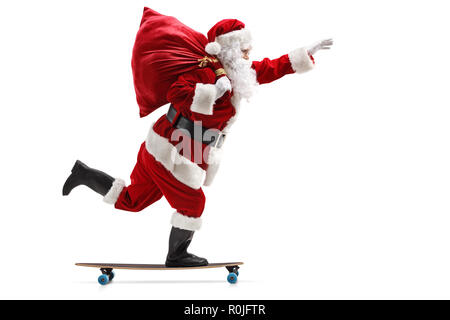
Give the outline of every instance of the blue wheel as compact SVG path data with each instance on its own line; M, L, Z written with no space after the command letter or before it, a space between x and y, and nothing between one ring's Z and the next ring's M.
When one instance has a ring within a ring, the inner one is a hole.
M99 284L104 285L108 284L109 280L109 279L108 275L104 274L103 274L99 276L98 279Z
M236 273L231 272L231 274L230 272L227 278L227 281L231 284L235 284L237 282L238 276Z
M114 279L115 275L116 274L112 271L111 271L108 276L109 276L109 281L112 281Z

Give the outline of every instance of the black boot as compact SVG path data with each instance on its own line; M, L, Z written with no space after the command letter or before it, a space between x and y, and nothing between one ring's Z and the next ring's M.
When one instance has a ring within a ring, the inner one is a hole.
M208 261L204 258L198 257L194 255L187 252L187 249L190 244L193 237L194 231L185 230L174 227L172 228L169 240L169 249L166 261L166 267L187 267L204 266L208 265Z
M115 179L107 174L103 172L89 167L83 163L81 161L77 160L72 170L71 175L67 179L63 187L63 192L62 192L64 196L68 195L74 188L80 185L84 185L103 196L105 196L111 188Z

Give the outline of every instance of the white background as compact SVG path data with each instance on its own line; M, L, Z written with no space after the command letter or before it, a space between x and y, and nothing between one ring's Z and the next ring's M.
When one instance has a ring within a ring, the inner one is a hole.
M177 1L2 1L0 5L0 135L1 139L0 298L175 299L379 299L450 299L450 215L449 84L450 59L448 5L445 1L230 1L222 2ZM261 87L251 103L243 105L241 115L227 141L225 158L214 185L205 190L207 198L203 229L195 235L191 251L214 261L244 260L238 285L228 285L225 270L187 271L117 271L115 283L101 288L97 283L98 270L74 267L75 262L163 263L166 256L172 209L164 199L140 213L120 212L102 202L100 196L86 188L77 188L70 197L61 197L61 188L76 158L115 176L127 179L135 163L137 151L150 125L165 109L139 120L130 65L132 48L144 5L172 16L204 34L221 18L241 18L254 35L252 58L278 57L293 49L330 36L336 41L333 49L316 54L317 68L308 74L287 76L279 81Z

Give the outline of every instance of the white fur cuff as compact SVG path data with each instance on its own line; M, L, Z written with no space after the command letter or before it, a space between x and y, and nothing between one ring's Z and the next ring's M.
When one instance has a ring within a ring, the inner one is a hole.
M112 186L108 192L104 197L104 202L115 205L114 204L118 201L117 200L126 184L124 183L126 182L121 179L117 179L113 182Z
M202 224L202 219L200 218L195 218L186 216L181 214L177 212L174 212L172 216L171 222L172 226L180 229L192 231L196 231L200 229Z
M314 64L307 51L305 48L299 48L289 53L289 59L291 63L292 67L293 70L297 73L303 73L313 69L314 65Z
M213 106L216 100L217 92L215 85L211 84L207 84L197 83L196 86L192 104L190 108L193 112L199 113L207 115L213 115Z

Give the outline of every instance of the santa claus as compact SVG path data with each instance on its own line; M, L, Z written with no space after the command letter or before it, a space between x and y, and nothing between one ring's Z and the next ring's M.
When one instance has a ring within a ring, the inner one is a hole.
M195 232L200 229L205 202L202 186L211 184L218 169L223 143L232 125L237 119L241 100L250 98L258 85L272 82L288 74L308 72L315 66L313 56L318 50L331 48L332 40L324 40L307 47L299 48L274 60L266 58L261 61L251 61L249 56L252 48L252 41L250 32L241 21L234 19L227 19L219 22L208 32L208 42L204 49L210 55L201 60L198 67L179 76L167 91L167 101L171 103L169 111L152 125L146 140L141 146L136 164L131 176L131 183L127 186L123 180L114 178L104 172L88 167L80 161L76 162L63 187L63 195L67 195L77 186L84 185L103 196L105 202L112 204L118 209L136 212L144 209L164 196L175 211L171 220L172 227L169 239L169 249L165 264L170 267L204 266L208 264L208 260L186 252ZM135 55L133 64L136 90L139 104L145 104L145 95L140 95L139 62L140 57ZM204 64L209 64L214 68L203 68Z

